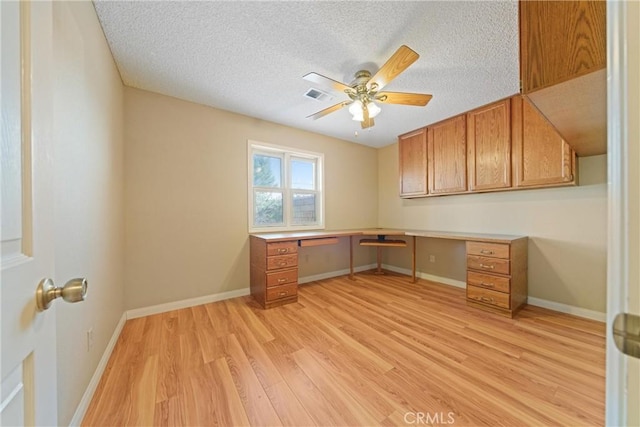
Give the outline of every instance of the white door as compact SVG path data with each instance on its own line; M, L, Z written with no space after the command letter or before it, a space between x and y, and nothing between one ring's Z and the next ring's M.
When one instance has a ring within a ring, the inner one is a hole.
M52 10L50 2L19 2L2 0L0 4L1 66L1 106L2 110L1 147L1 238L0 325L1 331L0 364L1 370L0 425L7 426L33 425L57 425L56 376L56 331L55 306L41 314L36 311L35 290L41 279L54 276L52 208L53 204L52 81Z
M607 1L608 74L608 140L609 213L607 332L607 347L606 424L613 426L640 426L640 360L623 354L615 346L612 334L613 320L619 313L626 312L640 317L640 77L640 2Z

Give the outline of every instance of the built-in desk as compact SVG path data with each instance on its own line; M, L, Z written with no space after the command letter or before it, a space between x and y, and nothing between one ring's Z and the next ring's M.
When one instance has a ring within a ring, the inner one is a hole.
M251 268L250 274L251 286L251 294L265 309L297 301L298 271L298 250L303 247L336 244L340 237L350 237L350 278L354 279L353 250L354 237L376 236L380 239L387 236L399 236L412 237L409 243L412 253L412 281L416 282L416 241L417 237L459 240L466 241L467 281L467 301L469 305L507 315L512 317L527 301L527 237L495 234L466 233L420 230L380 229L364 229L250 234Z

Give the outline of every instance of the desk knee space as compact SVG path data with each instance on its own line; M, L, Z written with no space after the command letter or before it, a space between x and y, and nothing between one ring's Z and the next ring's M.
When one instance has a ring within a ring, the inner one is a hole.
M384 274L381 267L382 259L382 247L406 247L407 245L406 241L402 240L388 240L383 237L376 239L361 239L359 243L360 246L365 246L376 247L377 251L377 267L376 274Z

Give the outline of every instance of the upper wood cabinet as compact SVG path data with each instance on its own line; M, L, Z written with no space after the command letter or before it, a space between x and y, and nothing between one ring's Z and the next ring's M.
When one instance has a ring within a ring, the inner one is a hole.
M571 147L537 109L523 96L512 97L512 126L514 187L543 187L576 184L576 155Z
M502 189L511 187L511 102L509 98L477 109L467 113L467 158L469 191L481 191Z
M526 94L606 67L606 1L540 1L528 0L520 2L520 63L522 91Z
M455 193L467 191L466 138L466 115L461 115L427 127L427 137L428 181L429 193L434 195Z
M427 154L426 127L418 130L399 136L399 173L400 197L416 197L426 195L428 190L427 185Z

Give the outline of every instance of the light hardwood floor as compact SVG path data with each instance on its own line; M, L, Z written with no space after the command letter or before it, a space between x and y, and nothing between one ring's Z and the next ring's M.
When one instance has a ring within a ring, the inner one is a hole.
M82 425L122 426L127 425L269 425L333 425L348 426L449 424L458 425L604 425L605 324L528 306L514 320L466 307L464 290L422 280L412 285L405 276L359 273L353 282L345 276L300 286L298 303L263 311L249 296L127 321Z

